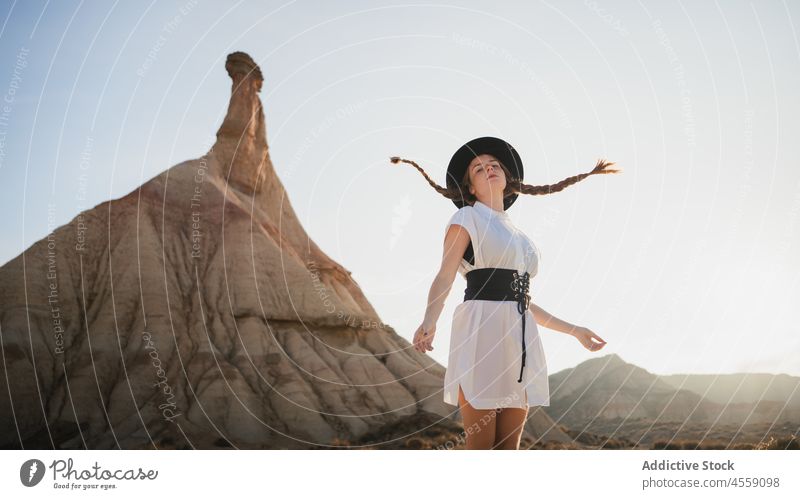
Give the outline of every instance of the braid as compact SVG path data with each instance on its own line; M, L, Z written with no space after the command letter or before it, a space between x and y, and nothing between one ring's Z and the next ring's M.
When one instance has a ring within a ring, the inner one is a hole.
M536 186L522 183L520 180L514 178L507 183L511 185L512 191L521 193L534 195L549 194L554 192L558 192L569 186L574 184L593 174L604 174L620 172L622 170L610 169L604 169L616 163L608 162L604 159L600 159L592 171L569 177L555 184L549 185L540 185Z
M408 163L417 169L434 189L448 199L461 200L463 191L459 188L453 189L442 187L432 180L428 174L416 162L395 156L394 156L389 159L394 164L401 162Z
M506 174L507 184L504 193L504 197L514 193L537 195L548 194L560 191L567 187L576 183L593 174L602 174L617 173L622 170L605 168L615 164L615 162L609 162L604 159L599 159L592 171L569 177L555 184L549 185L534 185L526 184L511 175L507 167L501 161L500 164ZM389 159L394 164L401 162L408 163L417 169L434 189L448 199L464 201L470 204L477 199L469 191L469 176L466 172L461 185L453 189L442 187L435 182L430 177L416 162L395 156Z

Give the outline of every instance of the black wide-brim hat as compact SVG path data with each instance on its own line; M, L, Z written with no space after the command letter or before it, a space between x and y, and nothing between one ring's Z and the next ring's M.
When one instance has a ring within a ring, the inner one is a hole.
M516 149L507 142L499 138L487 136L473 139L461 146L453 155L448 166L446 182L448 188L458 188L467 170L469 163L476 157L482 154L490 154L503 163L513 176L522 181L524 173L522 161ZM504 198L504 209L507 210L517 199L519 193L514 193ZM468 204L464 199L464 194L462 190L462 198L452 200L459 209Z

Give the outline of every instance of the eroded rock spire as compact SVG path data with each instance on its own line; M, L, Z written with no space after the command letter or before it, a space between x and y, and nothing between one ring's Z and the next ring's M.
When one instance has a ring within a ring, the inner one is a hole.
M246 193L253 194L261 190L267 176L274 173L268 150L264 112L259 95L263 82L263 76L259 67L248 54L241 52L234 52L228 55L225 66L228 73L232 80L232 91L226 116L217 133L217 140L211 151L220 170L219 174L233 186Z

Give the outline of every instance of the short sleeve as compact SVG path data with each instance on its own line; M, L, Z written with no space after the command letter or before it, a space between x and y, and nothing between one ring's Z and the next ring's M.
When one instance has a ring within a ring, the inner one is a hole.
M445 235L452 224L460 225L466 229L470 237L470 242L460 265L459 272L464 275L475 267L475 259L473 241L475 241L477 236L476 225L474 220L471 206L464 206L452 215L448 221L445 228Z
M445 234L449 229L450 225L456 224L464 227L470 234L471 237L473 233L473 225L468 208L470 207L462 207L451 216L445 228Z

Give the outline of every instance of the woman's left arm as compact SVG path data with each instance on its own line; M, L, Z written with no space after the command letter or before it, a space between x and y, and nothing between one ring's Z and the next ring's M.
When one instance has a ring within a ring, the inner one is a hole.
M529 307L537 323L542 326L573 336L586 348L592 351L600 350L607 343L592 331L588 328L571 324L554 316L531 301ZM596 339L599 343L594 341Z

